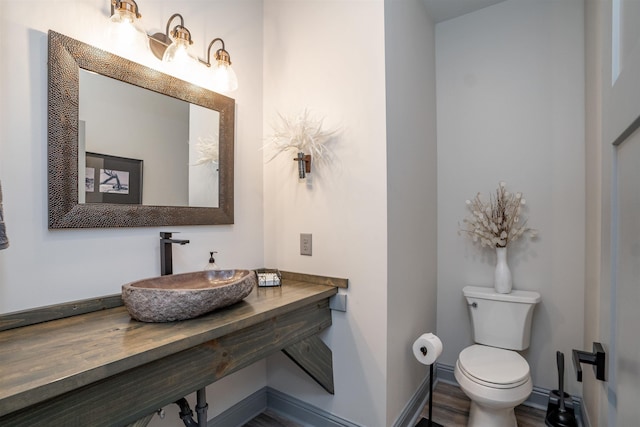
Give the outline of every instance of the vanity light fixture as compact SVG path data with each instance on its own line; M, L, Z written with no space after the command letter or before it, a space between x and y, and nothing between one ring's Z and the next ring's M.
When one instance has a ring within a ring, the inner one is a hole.
M184 19L179 13L175 13L168 20L165 33L155 33L149 37L149 45L152 52L157 58L165 62L185 62L190 59L187 50L192 43L190 31L184 25ZM170 32L170 27L171 23L176 17L180 17L180 24L175 26Z
M146 44L146 33L138 26L138 21L141 17L137 3L133 0L111 0L111 13L109 29L109 38L115 41L117 45L126 49L131 49L137 44L141 46Z
M230 55L225 49L225 45L223 39L219 38L215 38L210 43L207 50L207 60L198 59L212 71L213 88L217 91L228 92L235 91L238 87L237 77L231 65ZM222 47L216 50L214 56L215 64L211 64L211 49L215 42L221 42Z
M136 45L140 35L144 37L145 43L148 39L148 47L155 57L170 65L172 69L184 77L194 72L208 80L202 84L221 92L232 92L238 88L238 81L235 72L231 66L230 54L225 49L224 41L220 38L213 39L208 46L206 61L201 59L198 60L207 67L208 73L203 73L197 70L198 61L188 53L188 49L193 43L190 31L184 25L184 19L180 13L173 14L167 22L165 33L158 32L150 36L136 25L136 21L141 17L136 0L110 0L111 6L111 22L115 24L114 29L110 29L110 38L114 38L120 49L129 50ZM220 42L222 46L214 52L214 64L211 64L211 49L216 42ZM181 21L171 29L172 22L176 17ZM124 35L128 32L129 36Z

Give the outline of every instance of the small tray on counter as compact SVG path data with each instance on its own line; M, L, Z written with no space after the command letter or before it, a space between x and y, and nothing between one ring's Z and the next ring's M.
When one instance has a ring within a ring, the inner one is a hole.
M258 281L258 287L274 287L281 286L282 282L282 276L279 270L275 269L268 269L256 269L255 271Z

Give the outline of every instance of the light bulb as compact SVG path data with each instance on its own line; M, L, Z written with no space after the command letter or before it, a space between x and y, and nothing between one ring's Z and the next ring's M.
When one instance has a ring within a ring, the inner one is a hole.
M178 39L171 44L166 50L162 60L166 67L167 72L183 80L192 81L192 71L196 65L195 59L189 55L187 48L188 48L188 44L183 40Z
M219 60L211 67L211 71L213 83L213 87L215 91L230 92L235 91L238 87L238 82L237 77L231 65L224 61Z
M188 44L185 40L181 39L175 39L172 43L166 50L163 55L162 61L166 62L170 62L183 63L188 61L190 57L187 50L188 48Z
M126 9L116 9L110 19L111 23L122 24L132 24L136 18L135 14L131 11Z
M147 38L143 30L137 26L137 19L138 17L132 8L133 7L130 3L122 2L120 8L115 9L113 14L110 18L110 23L108 29L108 37L117 49L119 53L132 54L146 50Z
M177 73L181 79L191 80L187 77L190 71L194 67L195 59L189 55L188 50L189 46L192 44L190 32L183 25L179 25L174 28L171 34L172 43L168 46L163 55L162 61L168 65L172 73Z
M220 38L215 38L210 43L207 52L207 57L206 61L201 59L200 62L206 65L208 69L209 81L204 84L208 87L212 87L213 91L224 92L232 92L238 88L238 81L235 73L231 66L231 59L229 53L225 49L224 41ZM212 47L216 42L220 42L223 46L216 51L215 50L214 59L213 65L210 60Z

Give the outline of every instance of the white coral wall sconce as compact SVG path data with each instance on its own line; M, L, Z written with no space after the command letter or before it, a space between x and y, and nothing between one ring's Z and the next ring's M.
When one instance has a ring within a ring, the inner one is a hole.
M268 148L272 151L271 157L266 161L269 162L284 152L291 152L296 153L293 161L298 162L298 179L305 179L307 174L311 174L311 166L312 158L316 163L316 167L323 163L327 163L332 156L331 151L327 145L334 137L337 131L327 131L323 129L323 120L311 118L308 110L304 109L301 113L295 116L286 116L278 114L279 120L272 125L273 133L269 136L263 149Z

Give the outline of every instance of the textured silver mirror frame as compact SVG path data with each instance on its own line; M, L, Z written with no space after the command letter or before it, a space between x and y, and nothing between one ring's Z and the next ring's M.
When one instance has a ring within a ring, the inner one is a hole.
M68 228L96 228L232 224L234 220L234 149L235 103L233 99L186 82L96 48L50 30L48 44L48 222L49 229ZM219 208L155 206L115 204L78 204L78 152L79 68L87 70L211 109L218 111L220 115L219 146Z

